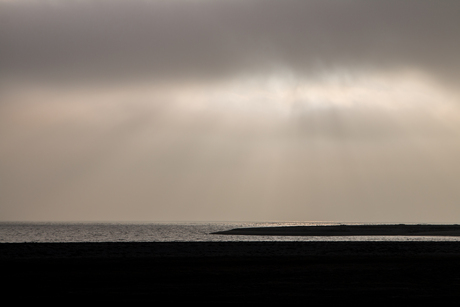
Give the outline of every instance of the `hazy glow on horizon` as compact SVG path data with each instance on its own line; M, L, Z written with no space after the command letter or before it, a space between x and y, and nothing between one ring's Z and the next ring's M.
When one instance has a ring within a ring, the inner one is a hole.
M108 221L303 220L383 222L457 222L460 194L460 64L457 59L460 45L455 33L460 23L456 18L460 5L455 2L407 1L263 1L140 1L107 0L103 1L0 1L0 58L3 68L0 72L0 220L81 221Z

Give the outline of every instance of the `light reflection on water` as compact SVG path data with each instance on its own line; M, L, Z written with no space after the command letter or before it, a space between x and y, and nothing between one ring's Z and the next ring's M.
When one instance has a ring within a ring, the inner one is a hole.
M212 235L213 232L228 230L235 228L316 225L328 225L351 224L358 225L362 223L307 222L226 222L176 223L37 223L15 222L0 222L0 243L29 242L171 242L180 241L184 242L197 241L215 241L219 242L228 241L460 241L460 237L389 236L338 236L322 237L284 236L252 236Z

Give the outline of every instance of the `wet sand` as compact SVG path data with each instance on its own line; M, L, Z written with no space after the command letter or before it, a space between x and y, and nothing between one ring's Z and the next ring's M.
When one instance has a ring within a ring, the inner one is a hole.
M343 225L321 226L294 226L272 227L244 228L240 228L213 233L224 235L256 235L293 236L460 236L460 225L431 225L427 224L415 225L397 224L399 225Z
M2 269L2 278L9 282L3 290L4 296L12 296L16 301L76 302L114 302L189 303L193 302L226 304L243 303L342 303L346 301L372 303L385 301L390 303L447 302L460 297L460 242L415 242L179 242L155 243L0 243L0 262Z

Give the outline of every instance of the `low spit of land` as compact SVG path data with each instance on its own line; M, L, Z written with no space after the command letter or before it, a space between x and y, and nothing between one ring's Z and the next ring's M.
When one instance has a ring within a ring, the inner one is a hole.
M435 225L423 224L415 225L399 224L397 225L338 225L316 226L294 226L272 227L244 228L240 228L213 233L224 235L252 235L275 236L460 236L460 225Z

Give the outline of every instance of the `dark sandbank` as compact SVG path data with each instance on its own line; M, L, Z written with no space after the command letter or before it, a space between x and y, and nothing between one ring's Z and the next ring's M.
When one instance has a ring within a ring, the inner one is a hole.
M425 224L419 225L412 225L401 224L397 225L350 225L304 226L261 227L255 228L239 228L226 231L217 232L212 234L229 235L252 235L275 236L460 236L460 225L429 225Z
M54 243L0 243L0 265L2 269L2 279L7 282L3 289L4 298L13 298L15 302L26 301L36 303L40 301L65 303L72 302L109 302L174 303L257 304L315 303L320 304L353 302L376 303L446 303L460 299L460 242L387 242L212 242Z

